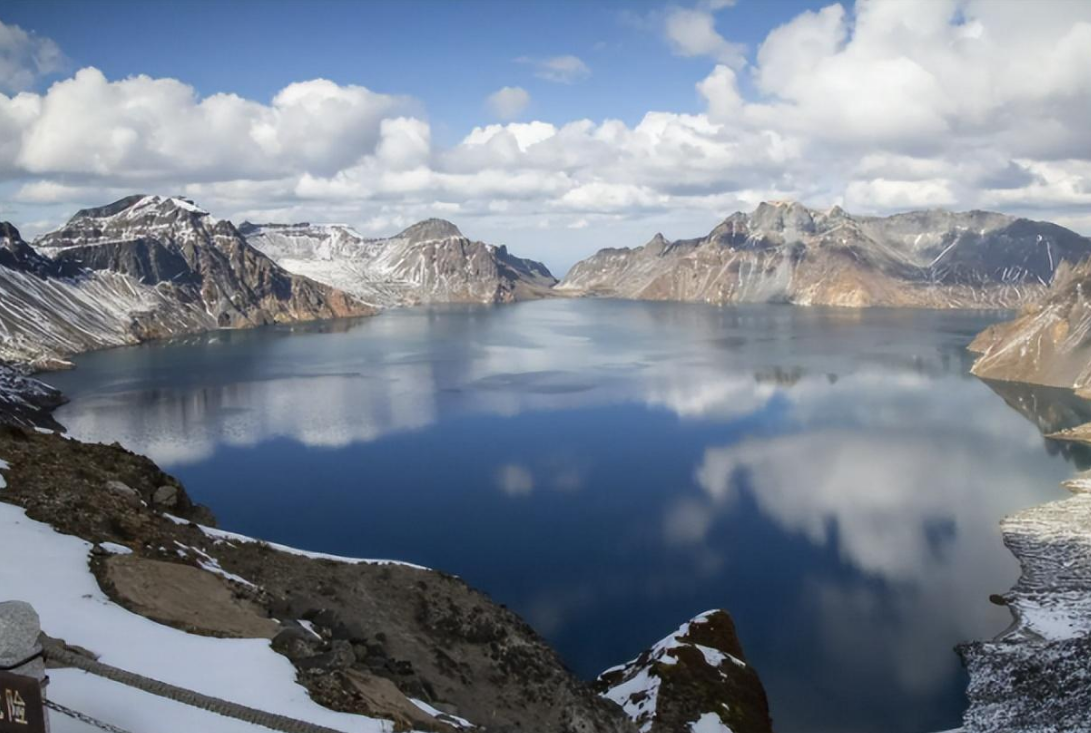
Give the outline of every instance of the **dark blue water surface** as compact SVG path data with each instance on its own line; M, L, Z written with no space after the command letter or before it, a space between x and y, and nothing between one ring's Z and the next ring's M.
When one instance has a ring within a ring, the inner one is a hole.
M361 321L216 334L82 356L75 371L51 376L73 400L57 416L79 439L118 441L157 460L182 479L195 499L212 507L225 528L301 547L352 556L399 558L456 573L525 616L583 677L627 660L698 612L721 606L734 614L749 657L764 679L780 733L929 731L957 726L964 703L964 676L952 647L960 640L993 636L1006 626L1009 616L986 598L1011 586L1018 568L1001 543L997 522L1005 513L1062 495L1056 484L1071 472L1062 458L1047 451L1038 430L968 372L967 342L1000 314L688 305L559 299L499 308L404 309Z

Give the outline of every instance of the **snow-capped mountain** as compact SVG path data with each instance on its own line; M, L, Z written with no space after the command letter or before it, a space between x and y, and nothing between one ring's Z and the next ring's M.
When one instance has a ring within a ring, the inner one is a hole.
M184 302L175 296L173 289L146 286L121 273L84 271L70 262L49 260L24 241L14 226L3 222L0 226L0 360L42 367L59 366L67 356L88 350L136 343L140 340L215 327L215 321L197 304Z
M428 218L387 239L367 238L345 225L279 224L244 224L239 228L250 244L276 261L287 270L342 289L373 305L384 307L421 303L470 302L498 303L545 297L557 281L543 264L511 255L505 246L496 246L470 240L451 222Z
M239 327L371 313L370 309L350 296L328 286L289 274L267 257L250 246L230 221L216 219L186 199L155 196L131 196L104 207L80 210L65 226L36 240L35 245L54 260L92 270L122 273L145 285L168 285L181 302L199 304L218 327Z
M61 366L67 357L84 351L223 327L236 327L374 313L373 309L354 298L333 288L288 273L248 244L230 222L217 220L188 200L155 196L131 196L104 207L79 211L65 226L36 240L37 248L26 243L13 225L0 222L0 360L42 367Z
M1041 295L1062 262L1077 262L1091 254L1091 241L1061 226L988 212L917 211L885 217L852 216L838 207L825 211L811 210L796 202L761 203L752 213L734 213L703 238L672 241L659 234L641 248L604 249L574 266L557 289L563 292L641 299L714 302L787 302L801 305L937 307L941 308L1018 307Z

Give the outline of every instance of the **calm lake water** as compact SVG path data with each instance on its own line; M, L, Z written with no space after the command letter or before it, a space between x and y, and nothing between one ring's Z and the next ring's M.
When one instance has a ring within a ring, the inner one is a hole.
M1007 590L1017 576L1017 564L1001 543L997 522L1006 513L1064 495L1057 483L1072 473L1072 463L1047 446L1036 426L968 372L967 342L1000 314L688 305L587 300L558 300L499 307L400 310L362 321L222 333L81 356L76 371L49 376L73 401L56 415L76 438L120 443L150 456L182 479L195 499L212 507L224 528L302 547L352 556L399 558L456 573L523 615L556 646L573 670L587 678L634 655L700 611L721 606L734 614L748 655L763 677L780 733L936 731L959 724L965 680L953 647L960 640L991 637L1005 628L1010 616L986 597Z

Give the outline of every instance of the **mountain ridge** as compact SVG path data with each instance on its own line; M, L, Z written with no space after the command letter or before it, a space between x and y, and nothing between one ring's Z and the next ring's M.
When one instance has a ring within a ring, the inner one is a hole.
M254 224L248 222L240 229L250 244L275 260L287 270L344 290L380 308L425 303L503 303L548 297L557 280L542 263L512 255L505 245L493 245L467 238L455 224L443 219L431 218L417 222L391 237L370 239L347 225L306 223L296 224Z
M750 213L734 212L703 237L670 241L659 234L640 248L606 248L576 264L557 287L559 292L638 299L714 302L785 302L799 305L1008 308L1021 306L1042 294L1062 261L1077 262L1091 255L1091 240L1055 224L984 211L954 212L938 209L904 212L885 217L850 215L838 206L823 211L794 202L762 202Z
M5 294L5 308L0 311L0 360L41 368L66 367L68 357L81 352L208 330L371 314L374 310L338 290L292 275L249 246L230 222L215 218L186 198L132 195L103 206L81 209L63 226L38 238L32 247L9 222L0 224L0 286Z

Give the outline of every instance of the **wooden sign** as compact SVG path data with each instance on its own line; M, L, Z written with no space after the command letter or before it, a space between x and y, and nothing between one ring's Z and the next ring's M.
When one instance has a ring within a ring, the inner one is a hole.
M0 733L46 733L44 711L39 681L34 678L0 671Z

